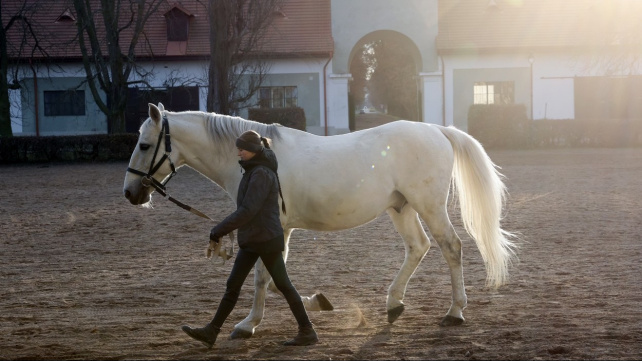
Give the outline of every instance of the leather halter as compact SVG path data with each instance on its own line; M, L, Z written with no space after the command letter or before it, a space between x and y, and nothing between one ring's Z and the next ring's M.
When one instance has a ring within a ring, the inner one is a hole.
M165 186L176 173L176 170L173 162L170 157L171 151L171 140L168 120L165 114L163 114L162 121L162 128L159 134L153 158L148 172L146 173L139 170L128 167L127 171L135 174L141 176L141 184L145 187L153 186L163 197L167 196ZM162 182L157 181L153 176L165 161L165 159L169 161L172 172L166 180ZM155 163L156 157L160 148L161 142L164 134L165 138L165 151L158 163Z
M141 184L145 187L153 186L159 194L166 198L180 207L192 213L204 218L214 221L213 219L200 211L188 205L181 202L167 194L165 184L177 173L173 162L170 157L171 151L171 140L168 120L165 114L163 114L162 121L162 128L159 134L156 146L149 171L147 173L128 167L127 171L141 176ZM215 256L223 258L224 262L234 256L234 232L227 233L231 243L231 246L221 251L221 242L210 241L210 245L207 251L208 258L210 258L213 250ZM172 172L164 182L160 182L153 178L154 173L158 170L165 160L169 161ZM159 151L163 134L165 137L165 152L157 164L155 163L156 157ZM218 242L218 248L215 247Z

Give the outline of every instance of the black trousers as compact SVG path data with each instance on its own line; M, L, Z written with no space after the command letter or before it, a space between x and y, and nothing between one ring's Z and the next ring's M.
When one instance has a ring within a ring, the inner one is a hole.
M279 291L284 295L297 322L299 327L303 327L311 325L310 321L300 296L290 280L285 267L285 263L282 256L282 252L264 253L256 253L240 249L237 255L230 275L226 284L226 290L211 324L220 328L234 308L239 297L241 288L249 273L259 258L262 260Z

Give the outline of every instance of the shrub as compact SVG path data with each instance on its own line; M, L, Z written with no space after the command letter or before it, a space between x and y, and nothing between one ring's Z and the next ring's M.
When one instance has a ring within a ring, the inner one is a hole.
M51 162L60 161L87 161L91 162L102 161L125 160L129 159L136 145L138 138L138 134L101 134L99 135L57 136L46 136L42 137L30 136L0 137L0 163L6 164L13 163Z
M485 105L478 104L470 106L468 113L468 133L478 140L487 148L523 148L530 147L530 143L531 123L526 114L526 106L522 104L508 105Z
M267 124L277 123L287 127L306 131L306 120L304 110L299 107L290 107L286 108L252 108L248 110L248 119Z

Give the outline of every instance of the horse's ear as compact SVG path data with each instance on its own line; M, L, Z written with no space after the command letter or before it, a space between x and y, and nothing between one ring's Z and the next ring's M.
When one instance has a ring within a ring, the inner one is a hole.
M160 102L158 103L158 107L161 112L164 111L165 111L164 105Z
M162 110L158 108L158 107L151 103L148 103L149 107L149 116L154 122L159 123L162 117L161 112ZM160 104L161 106L162 108L162 104Z

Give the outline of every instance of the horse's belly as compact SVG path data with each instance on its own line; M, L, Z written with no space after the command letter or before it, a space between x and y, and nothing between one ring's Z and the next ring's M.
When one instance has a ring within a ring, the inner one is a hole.
M356 191L351 193L343 193L339 198L334 198L330 195L323 197L307 198L308 201L300 204L296 207L296 214L292 214L292 224L288 223L291 228L299 228L322 231L330 231L347 229L359 226L375 219L389 207L401 207L406 200L398 192L378 192L366 191L362 192Z

